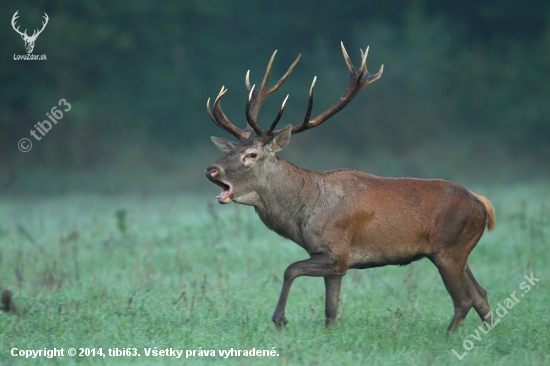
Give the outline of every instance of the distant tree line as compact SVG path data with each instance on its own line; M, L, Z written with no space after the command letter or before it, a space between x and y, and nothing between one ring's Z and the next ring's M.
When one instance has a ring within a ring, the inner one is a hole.
M383 77L363 91L346 111L316 131L315 140L334 145L345 140L348 153L386 151L396 157L441 155L429 149L440 147L450 148L453 154L463 151L465 159L475 160L489 145L492 156L517 157L538 162L550 162L550 1L517 1L433 0L404 2L393 0L380 2L311 0L301 1L176 1L172 2L83 0L39 1L6 4L0 17L4 31L0 33L0 154L3 164L22 164L58 167L91 167L112 162L113 156L135 149L183 149L207 143L209 134L224 135L208 119L204 108L207 97L215 97L222 84L230 89L222 104L231 120L244 126L245 87L243 74L250 69L253 82L260 82L272 51L278 49L272 78L279 77L299 53L304 54L292 77L260 114L260 123L270 123L286 93L291 95L282 123L299 123L306 109L308 88L314 75L318 75L314 113L320 113L339 97L348 81L338 42L343 41L354 62L359 63L359 47L371 46L368 67L375 72L383 62L386 68ZM27 156L17 150L17 140L29 136L29 131L62 97L72 104L72 110ZM14 61L12 55L26 53L20 36L8 28L14 11L19 10L21 29L39 28L44 11L49 15L49 23L36 42L34 54L47 54L47 61ZM307 148L314 139L301 136L301 145Z

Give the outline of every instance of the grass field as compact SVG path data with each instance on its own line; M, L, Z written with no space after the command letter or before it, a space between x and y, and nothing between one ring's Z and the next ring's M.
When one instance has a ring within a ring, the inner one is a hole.
M476 330L482 323L472 309L463 327L452 336L445 333L453 314L452 302L435 267L426 259L404 267L393 266L364 270L351 270L344 279L340 302L339 321L333 329L324 329L324 285L322 279L302 277L294 282L287 308L288 326L279 333L271 322L286 266L308 256L300 247L266 230L251 208L234 204L222 206L215 202L216 188L211 194L116 197L75 195L57 197L7 198L0 199L0 286L3 290L4 305L11 308L0 312L0 364L81 364L86 365L215 363L236 364L329 365L550 365L550 185L503 187L469 187L493 201L497 214L496 231L486 233L470 256L469 265L480 284L488 291L490 304L494 309L515 291L519 301L487 335ZM20 350L64 348L65 357L28 359L10 355L14 347ZM263 357L235 356L224 359L217 351L217 350L275 350L278 356ZM66 351L70 348L101 348L106 356L69 357ZM182 358L145 356L145 349L184 349ZM108 348L135 348L141 356L113 357L108 355ZM540 281L520 298L520 285L531 272ZM195 355L185 359L187 350L195 350ZM462 356L462 360L453 354L452 349Z

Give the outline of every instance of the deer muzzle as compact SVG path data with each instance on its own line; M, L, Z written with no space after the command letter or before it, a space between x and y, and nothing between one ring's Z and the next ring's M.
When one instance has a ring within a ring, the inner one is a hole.
M222 191L216 198L220 204L226 204L231 202L233 198L233 190L231 185L224 182L218 178L220 174L220 168L213 166L209 166L205 171L206 177L212 182L220 187Z

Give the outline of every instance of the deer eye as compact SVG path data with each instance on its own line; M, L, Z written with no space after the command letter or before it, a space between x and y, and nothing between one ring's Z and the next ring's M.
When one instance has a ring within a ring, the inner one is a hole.
M251 152L247 154L242 158L243 163L247 161L247 159L256 159L258 155L259 154L255 152Z

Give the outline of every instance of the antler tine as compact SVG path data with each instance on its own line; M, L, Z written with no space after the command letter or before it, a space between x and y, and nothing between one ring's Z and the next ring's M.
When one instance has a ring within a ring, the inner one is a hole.
M262 82L258 91L258 95L262 95L266 92L263 91L267 88L267 86L270 76L272 65L277 52L277 50L275 50L271 57L269 62Z
M220 91L214 102L213 109L213 114L210 108L210 98L208 98L207 103L207 110L208 114L212 120L215 124L233 135L239 139L245 139L249 137L252 131L249 125L246 129L241 129L232 124L225 115L221 108L220 101L227 91L223 85Z
M251 87L249 78L250 70L248 70L245 77L245 84L247 88L247 90L249 90L250 91L252 87Z
M313 80L312 84L310 88L309 98L308 107L303 123L306 124L308 123L311 115L313 103L313 93L317 78L317 76L315 76Z
M276 118L268 130L267 133L269 135L273 132L283 113L285 106L286 103L288 99L289 95L287 93L287 95L283 102L278 114Z
M366 62L368 55L369 47L368 45L364 54L362 50L361 51L361 56L362 60L360 68L357 74L356 78L361 79L364 73L365 73L365 71L368 76L368 72L366 66Z
M294 134L302 131L306 129L308 129L308 125L310 118L312 110L313 104L313 93L317 78L317 76L315 76L313 80L310 88L308 106L303 122L299 125L292 128L292 134Z
M341 40L341 47L342 51L347 67L350 72L350 74L355 74L356 72L354 67L344 46L343 42Z
M208 98L207 103L207 110L208 114L214 123L223 129L225 129L225 127L219 122L217 118L212 112L210 108L210 98ZM226 90L223 85L222 87L217 97L216 96L215 104L215 106L217 101L225 94L227 90Z
M287 71L279 81L271 88L269 88L268 92L268 96L272 95L272 94L278 90L278 89L284 82L292 72L295 67L299 61L301 57L301 53L297 58L291 65Z
M214 123L221 128L223 128L218 122L212 113L210 106L210 99L209 97L206 104L207 110L207 112L209 116Z
M260 83L260 87L256 92L250 85L249 76L249 72L247 72L245 81L247 85L247 89L251 92L249 95L249 100L247 106L246 114L249 119L249 124L251 119L256 122L261 107L265 101L269 96L266 92L266 86L269 80L272 65L277 52L277 50L275 50L271 57L269 62L261 84Z
M378 73L374 75L369 75L366 66L366 61L368 54L368 46L364 53L360 50L362 59L360 69L356 71L348 55L342 41L341 44L342 51L347 67L350 72L350 80L347 88L341 98L327 110L312 120L309 119L310 117L313 99L313 90L315 83L315 78L310 89L310 96L308 108L303 122L299 125L293 127L291 133L293 134L301 132L319 125L327 120L347 106L359 91L367 85L377 80L381 77L383 70L383 64Z
M251 114L251 108L250 108L252 101L254 92L255 84L248 90L250 90L247 102L246 109L246 116L249 126L251 126L254 130L258 136L264 134L264 132L259 126L254 119Z
M220 126L227 131L232 134L239 139L245 139L250 136L251 130L248 128L244 130L237 127L230 122L224 113L221 107L221 99L227 91L223 85L214 103L213 108L214 115Z
M376 74L372 75L369 74L367 69L366 66L366 60L368 56L369 48L370 47L367 47L365 53L361 52L364 59L365 67L365 74L362 79L362 88L371 83L379 79L382 75L384 67L383 63L379 70Z

